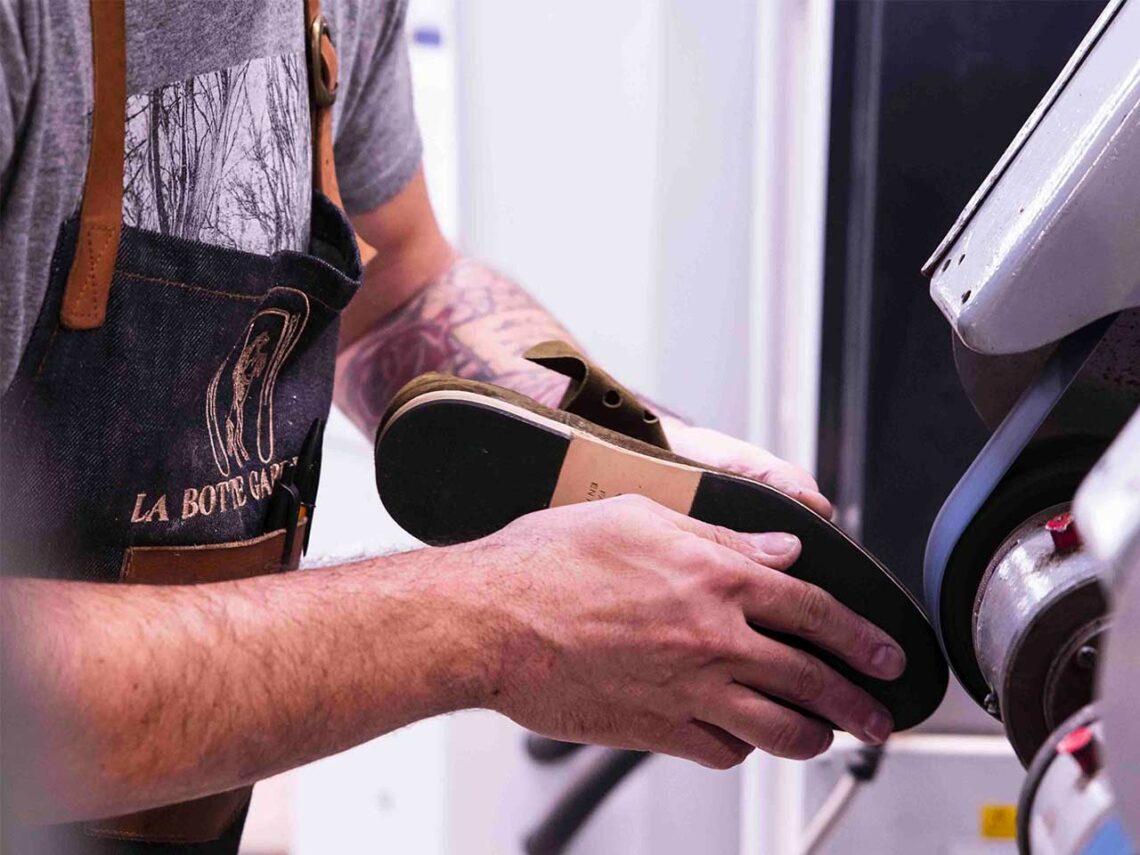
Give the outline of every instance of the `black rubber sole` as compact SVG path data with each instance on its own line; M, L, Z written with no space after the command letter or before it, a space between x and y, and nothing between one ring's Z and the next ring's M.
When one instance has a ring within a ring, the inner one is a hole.
M549 507L572 437L582 433L494 400L443 392L413 400L388 419L377 438L375 459L377 484L381 500L396 522L410 534L431 545L446 545L472 540L495 532L521 516ZM702 471L689 516L740 531L782 531L794 534L802 541L802 555L788 572L831 593L836 599L885 630L904 648L908 662L904 674L895 681L880 681L858 673L836 657L797 638L779 636L782 641L808 651L880 700L891 711L897 731L913 727L934 713L945 692L949 672L934 633L917 602L883 566L828 521L782 493L752 481L718 472ZM637 452L611 445L614 455L633 455ZM664 460L653 461L663 467L678 465Z

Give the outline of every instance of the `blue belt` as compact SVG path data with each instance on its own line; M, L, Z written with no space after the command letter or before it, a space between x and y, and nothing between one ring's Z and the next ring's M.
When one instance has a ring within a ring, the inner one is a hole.
M960 681L962 676L947 646L943 631L941 606L944 577L955 547L975 516L1060 400L1116 317L1110 316L1086 326L1062 340L1034 380L1006 416L945 501L933 524L924 556L924 589L926 605L941 646Z

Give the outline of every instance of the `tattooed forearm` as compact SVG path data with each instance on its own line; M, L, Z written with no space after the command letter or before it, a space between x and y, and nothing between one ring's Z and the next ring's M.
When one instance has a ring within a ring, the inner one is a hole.
M528 294L507 278L474 260L459 258L443 276L427 284L412 300L392 313L339 355L337 367L337 402L355 424L371 437L389 403L402 385L424 372L437 371L494 383L514 389L551 406L558 403L568 381L526 361L520 355L537 343L551 339L571 340L568 332Z

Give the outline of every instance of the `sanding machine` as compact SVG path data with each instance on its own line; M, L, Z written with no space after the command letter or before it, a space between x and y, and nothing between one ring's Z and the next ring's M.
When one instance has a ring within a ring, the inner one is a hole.
M1028 773L1019 811L1019 845L1025 853L1140 853L1140 403L1140 0L1113 0L925 266L934 300L952 326L956 362L963 385L993 435L944 503L929 536L923 573L927 607L953 671L975 701L999 721Z

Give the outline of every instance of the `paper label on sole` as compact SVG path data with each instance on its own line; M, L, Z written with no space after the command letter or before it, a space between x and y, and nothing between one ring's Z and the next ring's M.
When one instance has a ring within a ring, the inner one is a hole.
M656 459L575 435L570 442L550 504L555 507L603 499L625 494L639 494L680 513L689 514L703 472L699 469Z

